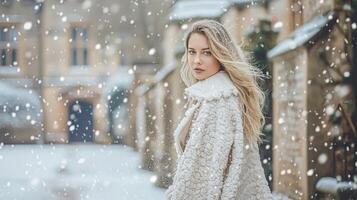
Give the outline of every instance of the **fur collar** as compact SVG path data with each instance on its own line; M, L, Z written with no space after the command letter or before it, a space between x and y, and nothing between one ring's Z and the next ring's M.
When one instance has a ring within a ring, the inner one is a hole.
M200 101L204 100L209 101L218 99L222 97L228 97L234 95L236 96L238 93L238 91L229 76L225 71L220 71L215 74L201 81L199 81L187 88L186 88L184 93L189 99L191 98Z

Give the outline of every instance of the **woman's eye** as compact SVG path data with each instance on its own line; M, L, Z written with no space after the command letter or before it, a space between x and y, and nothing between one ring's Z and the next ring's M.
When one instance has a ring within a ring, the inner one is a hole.
M202 53L205 55L210 56L212 55L211 52L207 51L206 51Z
M190 50L187 52L191 55L193 55L195 52L191 50Z

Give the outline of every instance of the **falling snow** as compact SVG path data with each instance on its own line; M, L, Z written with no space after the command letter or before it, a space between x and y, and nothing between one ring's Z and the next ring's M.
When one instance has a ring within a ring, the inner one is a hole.
M215 19L221 22L252 58L252 65L267 62L260 68L269 76L262 85L266 98L264 107L265 123L261 130L264 140L260 147L260 154L266 177L277 199L319 199L331 194L337 196L342 187L356 191L357 185L356 102L356 53L355 41L357 26L356 8L348 0L334 6L328 0L308 1L273 1L263 4L259 1L224 0L220 1L198 0L177 1L165 0L100 1L96 0L68 1L62 0L14 1L1 1L0 50L0 192L0 199L112 199L116 197L123 199L164 199L164 190L171 184L177 160L171 134L184 110L188 106L183 90L185 86L180 77L181 56L185 54L183 37L193 21L205 18ZM246 150L252 147L246 144Z

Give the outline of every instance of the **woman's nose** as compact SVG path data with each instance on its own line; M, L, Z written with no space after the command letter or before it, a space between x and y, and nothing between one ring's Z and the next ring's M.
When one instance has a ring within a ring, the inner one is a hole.
M197 53L194 59L194 63L196 64L200 64L201 62L200 55Z

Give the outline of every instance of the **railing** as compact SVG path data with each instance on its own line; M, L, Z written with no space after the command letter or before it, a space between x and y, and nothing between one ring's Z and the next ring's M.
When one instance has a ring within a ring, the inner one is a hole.
M332 141L333 145L332 147L333 155L333 173L334 177L323 177L318 181L316 185L316 189L320 192L325 193L336 198L340 200L348 200L357 199L357 135L355 127L350 118L341 104L339 104L337 110L342 113L341 118L345 121L349 128L348 131L343 132L340 134L335 136Z

